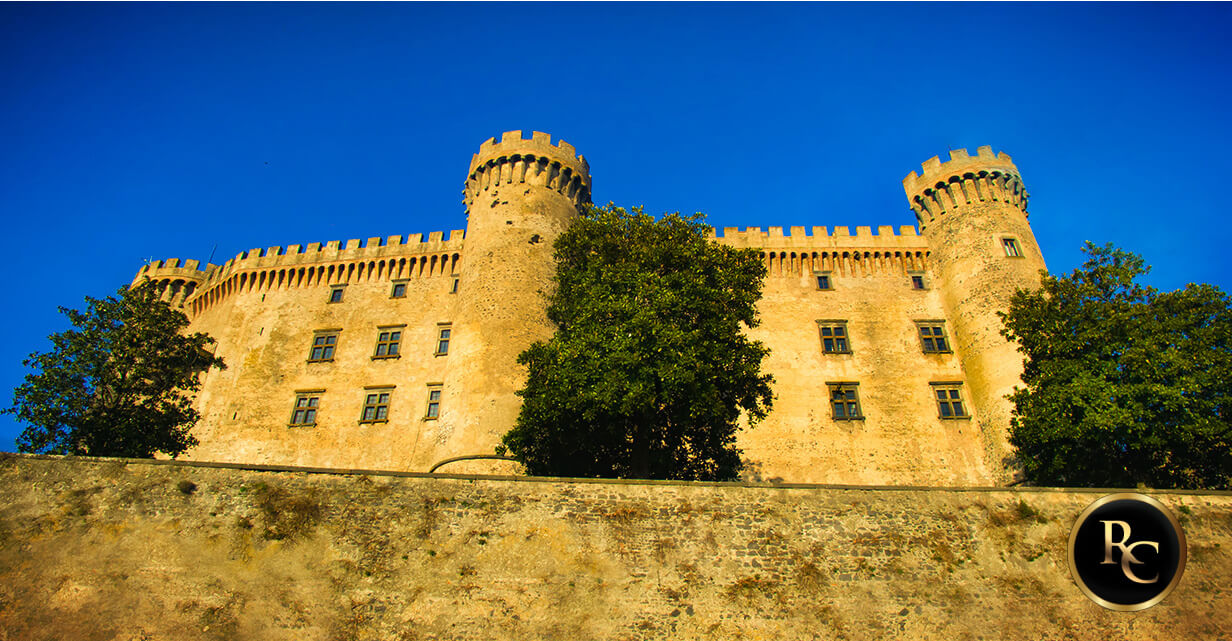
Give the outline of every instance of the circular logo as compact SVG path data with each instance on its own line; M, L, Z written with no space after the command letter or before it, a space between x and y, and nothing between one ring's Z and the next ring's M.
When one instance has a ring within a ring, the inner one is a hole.
M1174 515L1160 502L1150 497L1134 493L1118 493L1101 498L1087 507L1077 519L1069 540L1069 564L1075 581L1087 596L1103 607L1120 611L1135 611L1150 607L1162 601L1180 581L1185 565L1187 553L1184 533Z

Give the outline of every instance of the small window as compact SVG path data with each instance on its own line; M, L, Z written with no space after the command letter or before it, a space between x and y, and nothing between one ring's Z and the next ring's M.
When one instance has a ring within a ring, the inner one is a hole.
M360 422L367 423L386 422L388 418L389 405L392 391L386 390L374 390L366 394L365 400Z
M439 327L438 334L438 340L435 353L436 356L443 356L448 354L451 337L451 325L443 325Z
M342 302L343 298L344 287L335 287L331 289L329 300L329 303L338 303Z
M290 423L290 426L314 426L316 423L316 418L320 397L318 392L306 392L297 394Z
M428 400L425 417L427 419L438 419L440 414L441 390L441 385L429 385L429 391Z
M846 321L824 320L818 322L821 342L823 349L823 353L832 354L851 354L851 349L847 330Z
M402 334L402 329L385 328L378 331L378 339L373 359L385 358L394 358L399 357L400 345Z
M1022 257L1022 253L1016 239L1012 238L1002 238L1002 242L1005 253L1007 257Z
M828 383L833 417L836 420L855 420L862 419L858 396L858 383Z
M833 290L832 284L831 275L828 273L815 273L818 290Z
M939 417L943 419L968 418L961 396L961 383L933 383L932 388L938 404Z
M915 274L910 276L911 280L912 288L916 290L922 290L926 289L925 283L923 275Z
M946 336L943 322L938 321L936 322L921 322L917 324L923 351L925 353L949 353L951 350Z
M328 332L319 332L314 335L310 352L309 362L325 362L333 360L338 337L338 331L330 331Z
M393 284L391 295L391 298L404 298L406 295L406 282L397 282Z
M454 278L452 282L450 293L455 295L458 291L460 279Z

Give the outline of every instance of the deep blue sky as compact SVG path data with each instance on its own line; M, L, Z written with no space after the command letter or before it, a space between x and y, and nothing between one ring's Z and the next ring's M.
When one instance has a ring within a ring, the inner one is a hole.
M9 232L1 266L7 281L0 346L0 401L7 406L27 353L49 349L45 336L66 326L56 306L82 307L84 295L102 297L130 280L146 258L228 259L249 248L464 228L460 192L471 155L483 140L511 129L544 131L573 143L591 162L594 201L645 205L649 211L704 211L715 226L911 225L900 180L930 156L986 144L1013 155L1031 194L1031 222L1052 271L1069 271L1080 263L1082 241L1111 242L1142 254L1155 267L1148 284L1171 290L1196 280L1232 289L1227 187L1232 171L1232 6L1225 4L294 4L1 4L0 9L0 211ZM0 450L9 450L20 426L0 416Z

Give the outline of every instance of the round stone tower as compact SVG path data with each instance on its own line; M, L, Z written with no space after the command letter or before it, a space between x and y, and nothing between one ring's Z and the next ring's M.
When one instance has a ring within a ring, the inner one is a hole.
M172 259L154 261L144 266L135 277L130 286L136 286L148 280L158 291L161 299L170 303L172 307L181 307L206 280L210 272L200 269L198 260L184 260L173 258Z
M1012 404L1006 397L1020 381L1023 356L999 333L1003 325L996 312L1007 310L1010 298L1018 288L1038 288L1045 263L1027 220L1027 193L1015 165L1006 153L994 154L989 146L982 146L973 157L964 150L950 151L950 161L942 163L936 156L922 164L923 176L913 172L903 180L904 190L930 248L930 261L944 302L955 348L965 373L970 402L975 406L987 462L1000 485L1010 481L1008 431Z
M452 323L452 347L442 412L451 414L452 434L440 434L444 455L490 454L502 435L513 426L521 404L515 392L524 385L525 369L516 363L517 355L535 341L550 338L554 329L546 315L547 295L554 283L553 243L590 200L591 182L587 161L563 140L553 145L548 134L536 132L526 141L518 130L504 133L500 142L486 140L471 160L463 198L468 212L463 265L459 279L457 308Z

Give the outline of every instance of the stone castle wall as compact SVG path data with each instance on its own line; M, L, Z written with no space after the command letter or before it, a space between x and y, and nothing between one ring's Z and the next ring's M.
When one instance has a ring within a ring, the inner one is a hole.
M423 239L396 237L252 250L219 267L162 260L141 270L135 282L149 277L191 316L191 329L212 335L229 369L208 374L197 404L204 417L195 432L203 444L187 456L203 460L420 471L449 456L489 454L516 417L523 372L514 359L531 341L551 336L543 293L551 288L551 244L590 196L589 166L569 144L536 132L529 140L511 131L498 142L489 139L472 160L464 192L469 228ZM880 484L986 484L1005 481L1007 393L1017 381L1022 359L999 335L998 311L1018 286L1031 286L1044 264L1025 217L1026 196L1009 157L982 147L974 157L957 151L945 164L933 158L903 183L924 233L911 226L850 229L843 227L723 229L714 242L760 250L768 268L759 326L749 332L772 350L765 369L774 376L775 407L767 420L738 436L753 479ZM829 397L831 383L856 383L863 417L859 420L834 420ZM846 321L852 353L833 355L822 350L818 321ZM967 417L941 418L933 383L958 383ZM363 401L377 385L392 394L386 423L362 423ZM949 352L924 354L917 325L921 321L938 321L945 329ZM318 420L311 427L289 425L295 399L305 392L319 394ZM378 335L387 326L403 326L400 359L374 359ZM338 331L336 354L332 362L308 362L313 337L326 330ZM1019 240L1023 258L1008 258L1000 245L1007 236ZM426 417L431 390L441 391L440 417ZM440 329L452 331L449 354L435 353ZM819 291L816 275L827 274L833 288ZM330 303L330 291L344 284L343 301ZM406 297L394 298L392 288L402 281Z
M8 640L352 640L477 639L607 641L642 639L1227 639L1232 637L1232 493L1149 492L1178 514L1188 539L1189 561L1179 586L1160 605L1134 613L1108 611L1088 600L1070 578L1065 554L1069 532L1080 511L1107 491L792 486L443 476L337 471L273 470L167 462L5 455L0 467L0 638Z
M969 408L972 418L949 420L939 418L930 382L965 380L957 352L924 354L915 321L946 319L939 283L924 239L910 226L897 233L883 226L875 236L867 227L850 236L842 227L827 235L823 229L806 236L803 229L726 231L718 242L764 250L769 271L758 307L761 325L748 333L771 348L764 369L775 377L775 406L768 420L741 434L739 442L755 478L805 482L968 485L990 484L993 477L981 455L981 440L974 424L980 408ZM856 382L864 420L835 420L830 409L827 383ZM824 353L817 321L845 320L850 342L851 354ZM816 272L829 272L832 290L817 290ZM913 289L911 275L923 276L926 289Z

